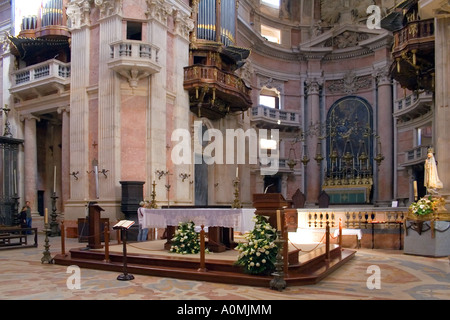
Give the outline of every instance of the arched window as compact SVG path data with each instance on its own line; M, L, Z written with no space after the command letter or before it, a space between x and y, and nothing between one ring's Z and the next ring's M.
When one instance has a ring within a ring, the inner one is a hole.
M279 8L280 6L280 0L261 0L261 3L275 8Z
M281 43L281 30L276 28L270 27L265 25L261 25L261 36L268 40L268 41L279 44Z
M279 101L280 99L280 95L279 91L275 88L262 87L259 98L259 104L268 107L278 109L280 109L280 105Z

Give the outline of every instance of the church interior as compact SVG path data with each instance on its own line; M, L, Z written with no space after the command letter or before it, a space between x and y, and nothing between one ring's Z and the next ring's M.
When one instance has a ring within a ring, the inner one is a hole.
M0 80L0 266L0 299L182 299L238 300L331 299L447 300L450 296L450 135L448 131L450 82L450 3L440 0L44 0L26 1L9 0L0 2L0 67L3 76Z

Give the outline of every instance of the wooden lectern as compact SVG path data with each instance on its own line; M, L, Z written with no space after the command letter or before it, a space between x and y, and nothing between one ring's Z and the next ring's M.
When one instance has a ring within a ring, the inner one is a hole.
M256 209L255 214L267 216L269 217L269 222L273 227L277 228L277 210L283 211L284 209L288 207L288 201L286 201L282 194L276 193L269 193L265 194L253 194L253 205ZM282 227L284 227L284 221L282 221Z
M287 238L288 240L288 235L285 209L290 205L285 199L282 194L276 193L269 193L267 194L253 194L253 205L256 209L255 214L259 215L268 216L270 225L279 231L284 242L283 245L283 263L284 275L288 276L288 264L294 264L298 263L298 255L299 249L289 253ZM281 214L277 215L277 210Z
M100 212L105 210L96 204L96 202L89 202L88 207L89 211L88 212L89 230L88 243L88 248L93 249L100 249L104 247L101 243L101 235L99 230L101 230L100 223Z

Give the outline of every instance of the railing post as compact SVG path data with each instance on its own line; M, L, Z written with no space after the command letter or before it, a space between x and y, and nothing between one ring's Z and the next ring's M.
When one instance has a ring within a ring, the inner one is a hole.
M326 225L326 256L326 260L330 260L330 230L329 223L327 220Z
M283 241L284 239L283 248L283 257L284 277L288 277L288 269L289 255L289 251L288 247L289 247L288 237L287 226L284 224L286 223L284 209L283 212Z
M104 262L110 262L109 255L109 224L106 222L105 221L104 228L104 235L105 249L105 253Z
M64 220L61 220L61 254L65 256L66 255L65 252L65 231Z
M205 236L204 225L201 225L200 238L200 266L198 270L198 271L203 272L207 271L206 270L205 263Z
M117 228L116 231L117 240L117 244L120 244L121 242L121 232L120 228ZM119 219L118 218L117 222L121 221Z

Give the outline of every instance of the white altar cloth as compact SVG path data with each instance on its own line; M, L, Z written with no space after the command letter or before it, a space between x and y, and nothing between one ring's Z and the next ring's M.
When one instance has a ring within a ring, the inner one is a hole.
M353 229L343 228L342 231L342 235L356 235L359 241L360 240L362 239L362 233L361 229ZM337 237L339 234L339 229L336 229L334 232L334 237Z
M193 221L196 226L204 225L206 227L218 226L232 228L236 231L243 232L249 231L253 229L254 223L251 218L254 216L255 209L234 209L212 208L182 208L172 209L143 209L143 228L165 228L169 225L176 226L181 222L186 222Z

